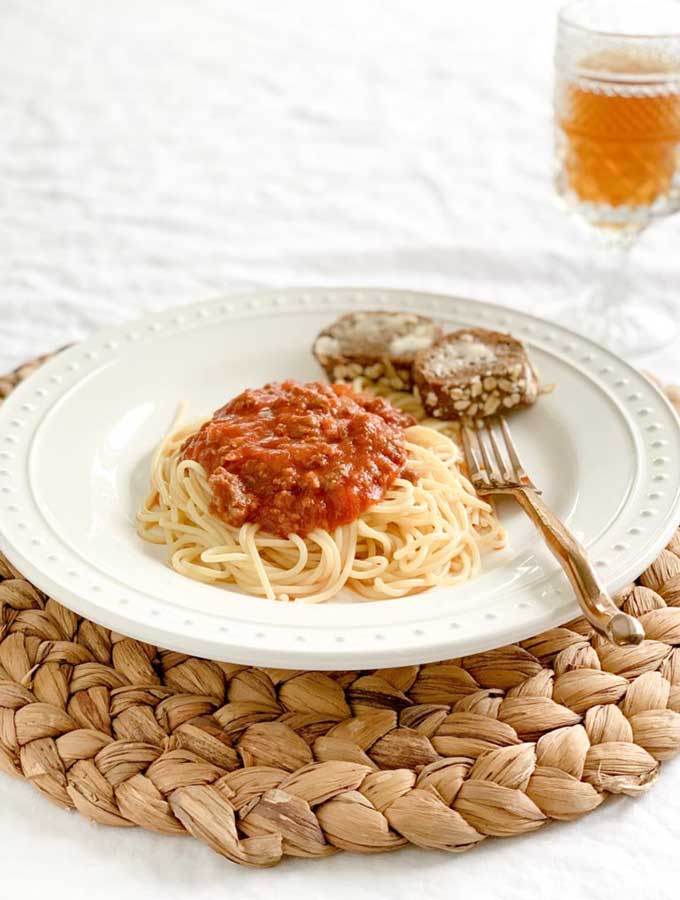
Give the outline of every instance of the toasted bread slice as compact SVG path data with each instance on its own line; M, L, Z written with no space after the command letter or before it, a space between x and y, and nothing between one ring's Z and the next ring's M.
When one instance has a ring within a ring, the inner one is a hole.
M437 419L472 421L534 403L539 393L538 377L522 343L508 334L477 328L460 330L447 335L416 355L413 366L413 378L416 390L427 413Z
M360 376L377 384L386 384L397 390L412 390L411 368L417 352L428 347L442 335L442 329L428 317L406 312L374 311L353 312L343 316L319 334L313 346L313 353L331 381L349 381Z

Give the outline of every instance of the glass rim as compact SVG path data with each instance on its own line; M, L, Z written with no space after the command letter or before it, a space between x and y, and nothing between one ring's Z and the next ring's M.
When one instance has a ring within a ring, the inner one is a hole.
M558 11L558 24L584 33L619 39L638 41L652 41L662 39L676 39L680 37L680 22L676 31L652 33L633 33L590 27L570 20L569 13L577 7L587 5L591 0L572 0Z

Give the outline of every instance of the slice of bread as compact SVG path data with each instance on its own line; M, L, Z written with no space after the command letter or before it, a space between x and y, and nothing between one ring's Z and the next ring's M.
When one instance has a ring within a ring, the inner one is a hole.
M320 332L313 346L313 353L331 381L350 381L360 376L377 384L384 384L396 390L412 390L411 368L416 353L428 347L442 335L442 329L428 317L406 312L374 311L348 313Z
M477 328L455 331L417 354L413 366L414 388L429 415L446 420L458 419L468 422L475 421L494 414L504 413L518 406L526 406L535 402L539 392L538 377L522 343L508 334Z

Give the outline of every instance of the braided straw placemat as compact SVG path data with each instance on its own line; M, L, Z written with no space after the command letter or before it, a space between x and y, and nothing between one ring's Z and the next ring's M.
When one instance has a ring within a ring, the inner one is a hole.
M189 833L236 863L273 866L284 856L323 857L341 849L373 854L407 845L463 851L491 836L506 837L538 829L552 819L573 820L598 806L609 793L636 794L648 788L658 775L660 763L680 750L680 530L652 566L622 594L622 608L642 619L648 639L637 647L618 648L601 640L583 618L517 644L442 663L372 671L327 673L264 669L204 660L141 643L83 619L38 591L0 555L0 770L27 780L50 799L104 825L141 827L167 834ZM38 365L38 360L0 380L1 398Z

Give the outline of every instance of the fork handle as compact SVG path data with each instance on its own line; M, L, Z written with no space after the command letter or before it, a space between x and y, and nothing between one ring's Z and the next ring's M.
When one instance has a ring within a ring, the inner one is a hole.
M552 553L561 564L571 583L585 616L598 633L617 645L635 645L644 640L645 634L641 623L635 618L621 611L617 608L588 558L586 551L574 536L550 509L536 492L530 489L512 491L516 500L542 533Z

